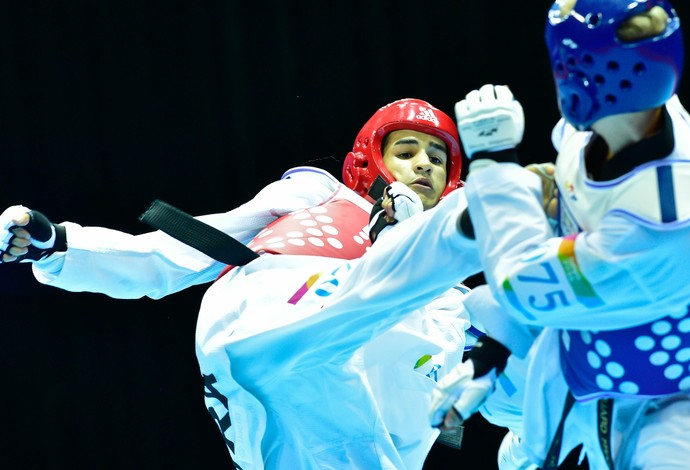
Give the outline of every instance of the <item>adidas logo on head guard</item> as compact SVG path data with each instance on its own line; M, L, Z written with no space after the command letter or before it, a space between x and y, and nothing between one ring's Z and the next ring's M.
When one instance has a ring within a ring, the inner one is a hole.
M423 120L425 120L431 122L436 126L440 125L439 124L439 121L435 115L434 114L432 110L423 108L424 107L420 107L420 111L421 111L416 117L416 119Z
M377 197L374 187L382 187L395 181L383 163L382 142L386 135L397 130L407 129L425 133L440 138L446 144L448 156L447 171L448 178L442 197L461 186L460 178L462 163L462 157L456 124L453 119L427 102L417 99L408 98L396 101L380 108L361 129L355 141L352 151L347 154L344 162L342 176L345 185L373 203ZM385 184L373 185L376 180Z

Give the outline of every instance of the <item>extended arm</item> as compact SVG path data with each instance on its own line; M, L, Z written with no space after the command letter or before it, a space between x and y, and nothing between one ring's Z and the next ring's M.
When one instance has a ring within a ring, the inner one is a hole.
M71 291L99 292L117 298L138 298L144 296L158 298L194 285L212 281L225 266L159 231L134 236L115 230L98 227L84 227L68 222L59 225L66 231L66 250L58 251L34 263L34 274L40 282ZM317 169L304 168L288 172L284 178L266 187L254 198L236 209L225 213L202 216L199 219L243 242L247 241L266 225L285 213L319 204L331 196L339 184L333 177ZM5 227L4 237L9 240L10 232L18 229L11 223ZM30 209L22 208L27 214Z

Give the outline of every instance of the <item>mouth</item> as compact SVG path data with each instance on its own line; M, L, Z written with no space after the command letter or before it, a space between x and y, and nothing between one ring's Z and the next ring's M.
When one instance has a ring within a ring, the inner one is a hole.
M427 191L429 190L433 190L433 187L429 179L425 178L419 178L411 182L410 187L414 189Z

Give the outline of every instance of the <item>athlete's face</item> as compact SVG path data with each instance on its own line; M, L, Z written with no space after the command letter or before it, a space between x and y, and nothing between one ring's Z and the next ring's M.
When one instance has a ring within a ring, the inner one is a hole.
M384 164L396 181L402 182L415 192L420 198L423 204L424 210L434 207L438 202L446 186L447 172L447 150L444 141L437 137L421 132L410 130L396 130L386 136L385 144L382 150Z

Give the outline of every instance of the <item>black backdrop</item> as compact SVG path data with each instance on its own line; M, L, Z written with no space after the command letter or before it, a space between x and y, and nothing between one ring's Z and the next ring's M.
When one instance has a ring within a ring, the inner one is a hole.
M46 2L5 0L0 8L0 207L20 203L45 212L52 220L106 226L138 234L149 229L136 219L150 201L159 197L192 214L224 211L249 199L255 192L293 166L307 164L323 167L339 177L341 162L361 125L379 106L405 96L425 99L452 115L454 103L468 91L485 83L508 83L525 108L527 126L521 153L525 163L553 159L549 130L558 117L542 34L549 1L510 2L379 0L318 2L270 0L261 2L215 1L144 1L106 0ZM231 464L216 427L204 409L193 341L196 311L205 287L193 288L162 300L115 300L96 294L71 294L35 283L27 264L1 266L0 275L2 418L0 465L4 468L218 468L228 468ZM434 447L427 468L495 468L495 450L504 431L474 417L468 425L462 451ZM690 20L690 7L677 1L680 15ZM689 92L683 84L681 98Z

